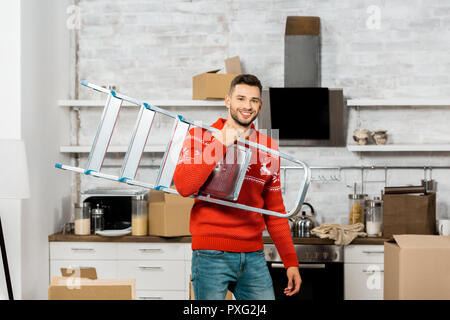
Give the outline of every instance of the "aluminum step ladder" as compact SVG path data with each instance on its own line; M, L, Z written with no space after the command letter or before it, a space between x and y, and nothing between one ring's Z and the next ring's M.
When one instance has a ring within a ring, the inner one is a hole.
M191 126L195 129L203 128L212 132L218 132L218 129L201 124L171 112L91 83L82 80L81 84L85 86L108 95L106 102L88 158L86 168L82 168L56 163L54 167L104 179L125 183L129 185L158 190L172 194L178 194L177 190L170 187L185 138ZM238 138L237 143L228 148L224 158L218 162L207 182L192 198L248 211L280 217L287 218L299 212L303 204L311 179L310 169L307 164L294 158L289 155L242 138ZM238 198L252 152L251 148L258 149L294 163L303 168L304 173L295 202L294 207L285 214L260 208L249 206L235 202ZM161 113L174 119L173 127L170 140L167 145L157 176L156 181L152 184L135 180L135 178L156 113ZM123 101L127 101L140 107L139 113L121 169L118 177L100 172ZM225 176L221 175L226 169L231 160L238 161L234 164L239 167L231 175ZM225 177L231 179L231 183L222 183Z

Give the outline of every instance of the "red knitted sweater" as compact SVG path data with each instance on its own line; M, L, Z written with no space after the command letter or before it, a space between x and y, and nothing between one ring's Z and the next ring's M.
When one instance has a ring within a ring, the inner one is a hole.
M237 252L250 252L263 249L262 232L266 226L271 237L278 250L285 267L298 266L298 260L295 252L287 219L220 205L196 199L191 211L190 224L190 231L192 235L192 250L203 249ZM226 147L219 141L214 138L208 130L198 128L190 130L186 137L174 175L174 183L179 194L186 197L196 193L205 182L218 162L222 159L226 151ZM279 157L252 148L252 155L237 202L250 206L285 213L285 209L282 197L279 177L280 169ZM252 123L252 132L247 139L277 150L277 145L272 139L258 132ZM218 129L222 129L226 120L220 118L211 126Z

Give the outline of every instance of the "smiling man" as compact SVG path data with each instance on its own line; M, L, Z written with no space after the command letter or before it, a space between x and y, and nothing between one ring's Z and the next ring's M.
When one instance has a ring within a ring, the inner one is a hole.
M274 300L272 280L265 261L263 249L262 232L266 227L281 257L287 273L287 286L283 293L290 296L299 292L301 281L298 266L298 260L294 248L287 219L262 214L203 201L196 199L190 216L190 231L192 235L192 278L195 298L200 300L209 299L223 300L228 290L232 291L237 300L259 299ZM262 108L261 96L262 86L257 77L247 74L237 76L232 82L229 93L225 100L228 111L227 119L220 118L211 126L221 131L213 133L203 129L199 130L191 129L186 137L174 175L174 180L177 191L183 196L196 194L231 146L236 143L238 137L261 144L276 150L277 146L273 140L257 131L253 123ZM280 163L277 156L253 149L250 163L245 176L237 202L250 206L285 213L279 178Z

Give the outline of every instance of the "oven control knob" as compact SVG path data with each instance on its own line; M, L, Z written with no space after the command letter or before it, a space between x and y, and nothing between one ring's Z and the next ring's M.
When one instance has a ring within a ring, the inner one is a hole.
M329 253L328 252L324 252L323 254L323 258L326 259L328 259L329 255Z
M315 252L314 254L314 258L317 259L319 258L319 252Z

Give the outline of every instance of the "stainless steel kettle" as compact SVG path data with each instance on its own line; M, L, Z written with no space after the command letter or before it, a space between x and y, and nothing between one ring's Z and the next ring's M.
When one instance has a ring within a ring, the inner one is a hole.
M292 225L291 230L294 237L310 237L312 233L310 233L313 228L317 226L317 222L314 218L315 214L314 208L308 203L305 202L302 204L308 206L311 210L310 216L307 216L305 211L302 211L300 215L297 214L291 221L292 221Z

